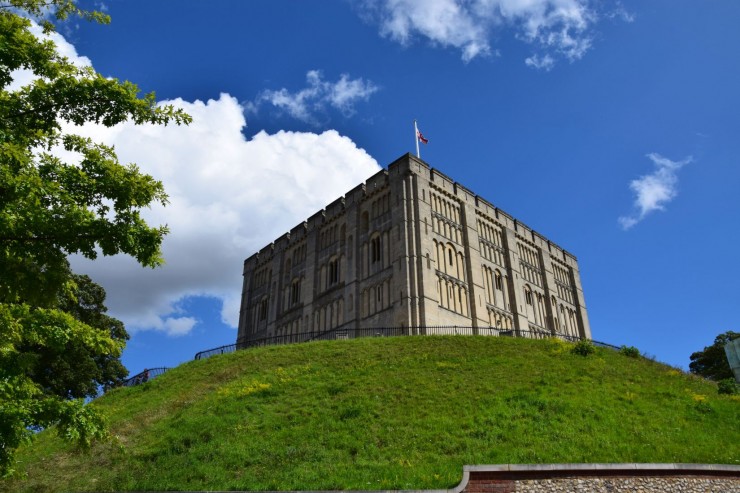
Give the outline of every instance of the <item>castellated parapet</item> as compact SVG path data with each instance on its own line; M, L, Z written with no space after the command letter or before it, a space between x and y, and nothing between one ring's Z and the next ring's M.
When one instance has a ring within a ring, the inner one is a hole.
M576 257L411 154L406 154L308 219L245 260L238 341L253 341L275 337L288 341L300 334L330 331L351 338L357 329L396 327L407 329L410 334L423 333L426 327L451 326L498 329L479 332L489 334L503 333L530 337L555 335L592 339Z

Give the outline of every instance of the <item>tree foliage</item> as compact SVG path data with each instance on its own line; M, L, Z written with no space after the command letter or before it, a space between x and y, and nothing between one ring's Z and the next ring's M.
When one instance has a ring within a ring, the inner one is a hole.
M730 331L717 335L713 344L704 348L704 350L695 352L689 357L691 361L689 368L691 372L716 381L730 378L734 378L733 373L729 365L725 351L724 346L729 342L740 337L740 333Z
M63 345L56 347L46 347L28 342L24 345L16 347L20 353L27 353L34 364L29 370L37 384L42 388L45 394L60 396L68 399L94 397L98 394L100 386L107 389L122 383L128 372L121 362L119 357L113 354L91 353L87 347L78 340L70 339ZM107 310L104 304L106 294L103 288L86 276L72 274L72 279L75 284L75 291L59 300L59 309L71 315L77 320L92 327L122 346L129 337L122 322L105 314Z
M154 203L167 203L162 184L133 165L120 164L113 149L63 129L88 123L112 126L129 120L137 124L189 123L189 116L170 106L157 106L154 94L140 95L136 84L104 77L89 67L78 67L59 54L52 41L33 35L31 17L36 18L46 34L53 32L55 23L74 15L104 24L110 20L103 13L79 9L74 0L0 0L0 475L12 471L14 449L32 436L32 430L56 424L58 433L83 445L105 434L104 419L79 398L94 395L98 385L112 385L126 374L118 359L127 337L123 324L105 315L104 292L88 278L72 274L66 257L76 253L94 259L98 255L129 254L146 267L161 264L160 246L167 227L147 225L140 211ZM24 87L11 89L14 70L30 70L36 78ZM56 157L61 148L78 158L68 162Z

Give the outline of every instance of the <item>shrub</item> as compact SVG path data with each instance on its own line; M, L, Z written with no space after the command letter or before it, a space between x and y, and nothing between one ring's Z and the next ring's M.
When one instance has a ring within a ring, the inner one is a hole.
M721 394L733 395L740 394L740 387L736 381L732 378L726 378L728 379L723 379L718 382L718 393Z
M640 351L636 347L623 345L619 350L620 354L624 355L628 357L637 358L640 356Z
M571 350L572 353L583 356L587 356L595 352L595 348L591 341L587 340L580 340L575 344Z

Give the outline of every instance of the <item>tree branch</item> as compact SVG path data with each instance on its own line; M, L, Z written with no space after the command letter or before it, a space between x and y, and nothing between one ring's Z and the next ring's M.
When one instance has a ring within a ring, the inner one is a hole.
M30 237L10 236L0 237L0 242L37 242L58 240L74 238L79 239L99 239L103 237L99 235L80 234L78 235L63 236L59 235L31 236Z

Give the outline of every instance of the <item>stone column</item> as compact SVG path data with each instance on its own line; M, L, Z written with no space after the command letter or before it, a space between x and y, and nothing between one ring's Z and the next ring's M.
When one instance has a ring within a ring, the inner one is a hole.
M308 332L321 330L316 326L313 314L313 302L314 294L317 290L318 277L317 269L321 268L318 264L319 236L318 232L322 222L318 217L318 213L308 220L308 228L306 232L306 251L305 276L301 284L300 302L303 304L302 317L308 316L309 323L307 329Z
M550 252L538 247L541 266L541 271L543 275L543 285L545 300L546 316L547 318L545 327L552 332L555 332L555 325L554 321L557 315L551 304L551 299L553 292L557 292L550 253Z
M581 333L582 338L590 339L592 338L590 326L588 318L582 286L577 262L573 258L573 261L569 261L571 277L571 281L575 296L577 319Z
M480 241L477 226L477 217L474 206L464 201L461 204L461 217L463 228L463 242L465 247L466 273L468 288L469 315L471 319L471 325L475 328L488 326L485 296L485 281L482 267L483 263L480 248Z
M509 291L511 310L514 320L514 328L521 331L529 331L529 322L526 313L524 294L524 282L520 270L520 265L517 245L516 232L508 227L504 227L504 231L505 250L506 249L509 274Z

